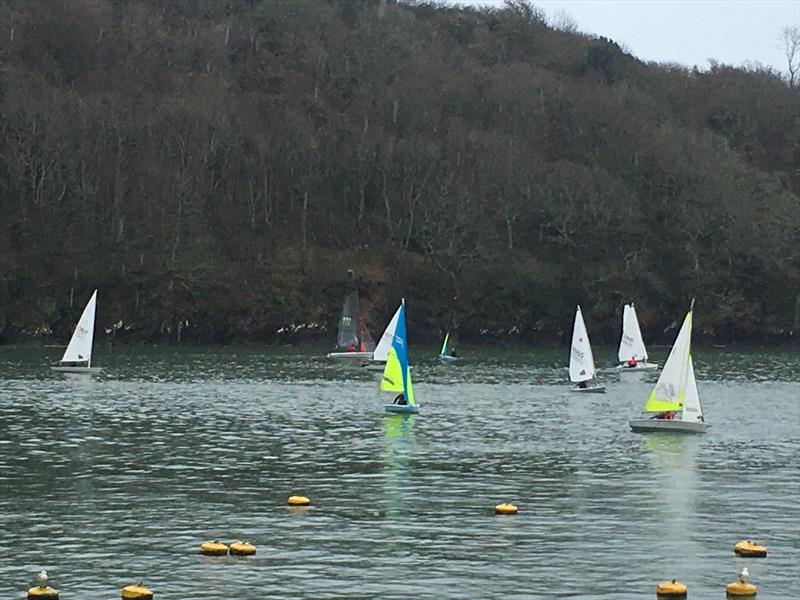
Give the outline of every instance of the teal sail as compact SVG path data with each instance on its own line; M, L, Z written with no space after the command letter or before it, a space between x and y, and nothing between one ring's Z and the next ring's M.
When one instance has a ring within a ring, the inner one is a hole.
M439 357L443 357L448 355L448 353L449 331L448 331L445 336L443 344L440 353Z

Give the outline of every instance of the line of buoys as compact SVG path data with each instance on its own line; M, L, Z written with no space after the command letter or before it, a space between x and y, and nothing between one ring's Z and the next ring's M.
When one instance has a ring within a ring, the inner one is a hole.
M209 556L224 556L228 554L229 549L227 545L218 541L217 539L212 541L204 542L201 546L201 554Z
M256 554L256 549L253 545L246 541L240 541L238 542L233 542L230 546L229 551L231 555L236 556L251 556Z
M518 513L518 509L515 505L508 503L502 503L495 506L494 510L495 514L502 515L512 515Z
M658 598L685 598L687 595L687 586L673 579L674 580L659 583L656 588L656 594Z
M734 553L743 557L765 557L767 554L767 549L763 546L756 543L750 540L742 540L734 545Z
M288 499L288 504L291 506L308 506L311 504L310 499L304 496L290 496Z
M154 597L153 592L143 585L141 581L140 583L128 585L122 588L121 597L124 600L153 600Z

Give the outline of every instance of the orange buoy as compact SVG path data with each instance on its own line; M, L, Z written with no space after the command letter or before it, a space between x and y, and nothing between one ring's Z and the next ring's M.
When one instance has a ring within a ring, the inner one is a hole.
M229 550L228 546L216 540L205 542L206 543L201 544L201 554L209 556L223 556L227 555Z
M767 549L764 547L750 540L743 540L734 545L734 553L743 557L765 557L767 554Z
M256 554L256 549L253 545L246 541L242 542L235 542L231 543L229 550L230 554L236 556L250 556Z
M288 504L291 506L310 506L310 499L304 496L290 496L288 499Z
M28 600L59 600L59 594L57 590L48 586L36 586L28 589L27 594Z
M659 583L656 588L657 597L662 598L685 598L687 595L687 586L673 579L674 580Z
M124 600L154 600L153 592L139 582L139 583L126 586L122 589L121 598Z
M510 515L517 514L518 510L517 506L509 503L502 503L495 506L494 510L495 514L504 515Z

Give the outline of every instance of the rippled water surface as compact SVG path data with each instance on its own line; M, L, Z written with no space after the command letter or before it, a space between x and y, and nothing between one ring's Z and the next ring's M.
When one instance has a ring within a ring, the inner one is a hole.
M627 420L637 415L656 375L619 375L605 368L606 395L569 393L565 350L464 350L462 362L444 366L428 358L434 349L411 349L421 414L407 418L385 416L375 373L323 360L324 349L133 349L96 352L99 376L66 376L48 370L62 350L1 347L0 352L0 530L6 550L0 560L0 598L22 598L35 572L45 567L63 599L110 600L127 584L142 579L159 600L296 598L653 598L656 582L674 577L688 584L690 598L724 598L724 587L747 564L761 600L800 598L800 354L796 351L696 349L695 366L709 432L701 436L630 433ZM201 557L198 544L211 539L247 539L259 548L250 559ZM748 537L768 546L767 559L735 558L732 544ZM493 507L504 500L520 506L519 515L495 517ZM294 493L311 497L309 509L289 509L285 499ZM613 365L612 349L595 349L599 365ZM669 348L655 348L652 359L663 363Z

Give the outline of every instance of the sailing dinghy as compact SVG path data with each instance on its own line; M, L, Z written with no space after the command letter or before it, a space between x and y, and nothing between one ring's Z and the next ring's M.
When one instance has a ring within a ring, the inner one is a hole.
M653 370L658 368L657 364L648 362L648 355L644 344L635 309L633 304L625 304L623 311L622 334L618 352L618 358L620 362L616 369L626 372L632 372Z
M455 350L449 346L450 336L448 331L445 336L443 344L438 357L441 361L448 362L456 361L460 359L455 354Z
M593 356L586 328L579 305L576 311L571 347L569 369L570 380L579 385L570 390L574 392L595 393L605 393L605 386L597 382Z
M418 405L414 396L409 363L404 300L398 309L396 326L380 385L381 391L400 392L395 398L394 403L385 405L385 411L391 413L418 413Z
M55 371L73 373L94 373L99 372L101 368L91 367L93 340L95 322L97 290L95 290L88 302L76 326L67 348L58 365L50 367Z
M643 409L644 415L640 418L630 420L630 427L635 432L670 431L684 433L705 433L706 427L701 408L691 355L691 341L693 304L687 314L679 333L654 389L651 393Z
M366 328L363 317L360 312L358 292L355 290L346 296L338 328L337 343L337 351L326 354L328 358L339 359L367 359L371 357L375 346L374 342Z

